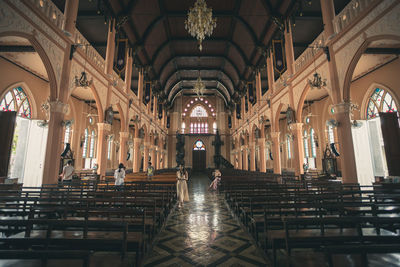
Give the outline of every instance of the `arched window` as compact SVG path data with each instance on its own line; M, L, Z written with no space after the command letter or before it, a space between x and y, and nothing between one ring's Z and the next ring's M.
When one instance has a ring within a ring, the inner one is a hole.
M379 112L397 112L397 107L395 102L392 96L389 92L385 90L380 88L376 88L372 94L369 100L367 107L367 119L372 119L379 116Z
M88 141L89 135L87 127L84 132L84 139L83 148L82 157L85 158L87 157L87 151L88 143L89 139Z
M107 159L110 160L111 158L112 141L112 140L111 136L108 140L107 156Z
M8 91L1 100L0 103L0 110L5 111L16 111L18 115L18 116L26 118L31 118L31 105L27 96L21 87L17 87Z
M65 126L64 141L64 150L65 148L67 143L70 143L71 129L71 124L70 126L69 124Z
M290 138L288 135L286 139L287 143L287 147L288 159L291 159L291 147Z
M94 157L95 145L95 141L96 135L94 130L92 130L91 135L90 145L89 154L89 158L93 158Z
M304 149L305 157L308 158L309 158L309 148L308 144L307 131L305 130L303 134L303 136Z
M205 150L205 146L203 142L199 139L195 142L193 149L194 150Z
M194 107L191 112L190 117L208 117L208 116L207 112L203 106L199 105L195 107Z
M327 126L328 128L328 138L329 144L331 144L335 142L334 139L334 134L333 127L329 125Z
M217 128L217 123L215 122L213 122L213 130L214 134L216 134Z
M181 131L183 135L185 133L185 129L186 127L185 122L182 122L181 127Z
M313 128L311 128L310 131L310 135L311 147L312 157L315 158L316 158L316 150L315 135L314 137L315 133L315 132Z

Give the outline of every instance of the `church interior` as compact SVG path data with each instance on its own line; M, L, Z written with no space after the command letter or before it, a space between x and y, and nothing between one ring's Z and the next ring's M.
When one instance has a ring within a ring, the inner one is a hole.
M400 1L393 0L1 0L0 8L0 266L229 266L400 266L400 124L398 107L400 103ZM181 200L179 183L183 181L190 201ZM179 165L187 172L187 181L179 177ZM123 185L115 183L122 168Z

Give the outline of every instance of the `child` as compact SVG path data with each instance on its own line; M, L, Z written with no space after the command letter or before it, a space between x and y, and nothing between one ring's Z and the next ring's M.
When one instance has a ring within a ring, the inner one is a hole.
M214 189L212 190L217 190L221 180L221 173L217 168L214 173L214 177L215 177L213 181L210 185L210 188Z

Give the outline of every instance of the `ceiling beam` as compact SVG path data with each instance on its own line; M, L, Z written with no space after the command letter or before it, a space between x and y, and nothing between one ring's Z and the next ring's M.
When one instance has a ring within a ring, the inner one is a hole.
M388 55L400 55L400 48L367 48L364 53L365 54Z
M237 14L233 14L232 12L217 11L213 11L213 16L217 18L220 17L231 17L236 21L242 24L250 35L254 43L258 45L259 41L255 32L251 26L242 18L240 17L238 13ZM168 17L184 17L188 16L186 11L183 12L170 12L169 11L167 15L166 14L162 14L153 20L149 25L144 32L142 40L143 40L143 44L145 44L148 38L151 33L156 27L158 25L164 20Z
M0 52L36 52L33 46L27 45L19 46L21 45L0 45Z
M211 39L207 39L203 41L203 43L212 42L227 42L231 44L237 50L245 64L246 65L250 65L250 61L249 60L242 49L241 50L240 46L232 41L225 38L213 38ZM170 42L193 42L197 43L196 39L189 37L185 37L187 38L171 38L171 40L167 41L166 41L162 44L161 44L154 54L152 58L151 65L154 65L154 63L160 53L165 46L169 45ZM201 56L201 52L197 55Z
M170 80L174 77L174 75L179 73L179 74L183 71L201 71L210 71L217 72L220 74L222 74L227 77L229 81L232 85L233 86L232 88L224 84L225 87L231 89L227 91L230 92L232 95L234 92L234 88L235 84L232 79L227 73L220 69L210 68L180 68L176 70L175 70L171 73L170 73L162 86L163 87L165 87ZM224 80L218 77L220 79L219 80L223 81ZM197 77L193 78L197 80ZM201 78L202 80L207 78Z
M169 96L174 88L182 82L193 82L197 81L197 78L180 78L179 80L175 81L172 85L168 87L166 91L166 95L170 98ZM205 82L217 82L219 83L225 88L229 95L229 90L226 88L228 88L224 82L224 81L218 78L202 78L202 81ZM228 96L226 96L226 99L228 99Z
M240 73L237 67L228 57L222 56L203 55L199 56L194 56L190 54L186 55L175 55L175 56L170 58L164 63L160 69L159 73L160 77L164 71L164 70L173 60L186 59L184 58L193 59L197 59L200 57L201 59L208 58L217 59L221 59L225 60L225 62L229 63L235 70L236 73L240 80L241 78L242 80L242 76L240 76Z
M173 102L177 94L183 90L193 90L193 88L188 86L184 87L180 86L179 83L184 82L192 81L193 80L184 79L186 80L181 80L174 84L169 93L167 98L173 100L170 102ZM209 90L215 90L221 94L225 101L225 103L229 103L230 98L223 92L220 88L212 86L206 86L206 89ZM210 80L221 84L225 89L227 91L228 91L226 88L220 81L213 79L214 80ZM179 90L175 90L173 93L172 89L176 87L179 85L181 89Z

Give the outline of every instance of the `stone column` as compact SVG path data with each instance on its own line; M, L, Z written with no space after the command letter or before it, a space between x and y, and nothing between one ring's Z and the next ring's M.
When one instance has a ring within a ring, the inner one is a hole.
M125 92L129 92L131 88L132 76L132 67L133 59L131 53L131 48L129 48L127 54L126 64L127 64L125 72Z
M157 104L158 100L157 102L157 97L154 96L153 107L153 116L155 119L156 121L157 117L157 107L158 109Z
M106 74L111 74L113 69L114 58L115 46L115 36L116 32L115 27L115 19L111 19L109 24L107 40L106 54L105 65L105 70L104 70Z
M272 58L270 53L267 58L267 71L268 83L269 91L271 92L271 96L274 92L274 76L273 63Z
M334 0L320 0L322 16L323 20L325 36L325 40L329 39L333 36L334 32L333 20L335 16Z
M266 172L266 168L265 151L265 140L264 138L260 138L258 139L260 154L260 158L259 156L260 162L260 172Z
M46 151L43 169L43 177L42 184L52 184L57 183L59 174L60 156L62 148L61 143L62 145L63 127L61 126L64 118L64 114L68 111L68 105L60 101L49 102L49 108L48 112L49 114L48 133L47 140Z
M340 155L339 160L341 161L341 165L342 179L343 183L357 183L358 181L355 158L353 142L352 137L350 115L350 103L343 103L337 104L334 108L335 112L335 116L338 123L337 132L340 151Z
M144 148L143 165L143 171L146 172L148 166L149 156L149 148L150 144L146 142L144 144Z
M138 106L141 107L143 102L143 83L144 75L143 70L139 70L138 83L138 91L137 95L138 99Z
M160 158L161 160L161 150L158 149L156 152L156 169L161 169Z
M123 163L125 167L126 166L127 150L127 143L129 136L129 132L120 132L120 140L119 159L119 163Z
M294 163L295 175L299 177L300 178L302 174L304 174L303 164L304 162L303 131L303 123L294 123L290 125L294 136L293 148L294 152Z
M257 72L256 79L256 97L259 108L260 107L262 106L261 102L262 98L262 94L261 81L261 73L259 72Z
M292 32L291 27L289 19L286 23L286 29L284 30L285 44L285 52L287 67L288 72L289 70L289 75L293 75L294 73L294 54L293 43ZM321 0L323 1L325 0Z
M153 167L156 168L156 147L152 146L150 149L151 161Z
M255 152L256 154L255 143L256 142L250 142L249 146L250 152L250 171L256 171L256 162L255 162L256 157Z
M64 15L65 19L64 28L65 31L71 34L72 39L75 39L73 38L75 31L75 27L76 23L77 15L79 4L79 0L67 0L65 4Z
M141 153L140 150L140 144L142 139L137 137L136 136L133 140L134 144L133 151L133 172L139 172L140 166Z
M97 163L98 165L97 174L99 174L101 178L104 178L106 170L107 164L107 155L106 151L107 145L107 141L106 137L111 131L111 125L106 123L97 123L98 129L97 150Z
M245 117L246 113L245 108L245 97L242 97L241 102L241 106L242 120L245 121Z
M280 148L280 141L279 136L280 138L280 132L271 132L272 145L273 155L273 165L274 173L277 174L281 174L281 167Z
M243 157L243 152L241 148L238 152L238 169L242 170L243 168L242 169Z
M245 146L243 150L243 168L244 170L248 170L248 154L249 152L248 153L248 149L249 151L248 146Z

